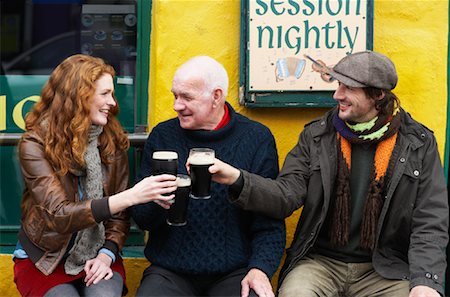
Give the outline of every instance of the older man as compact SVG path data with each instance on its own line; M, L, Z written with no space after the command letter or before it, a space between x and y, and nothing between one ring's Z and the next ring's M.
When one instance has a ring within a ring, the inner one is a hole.
M145 270L137 296L273 296L270 279L278 267L285 246L285 228L283 220L273 219L237 208L228 202L228 186L212 183L212 197L207 200L197 200L191 199L188 210L187 225L182 227L167 226L165 219L165 205L152 203L132 208L132 216L141 229L149 230L149 238L145 250L145 255L152 264ZM278 171L278 156L273 136L268 128L239 114L225 101L228 88L228 76L223 66L211 57L201 56L191 59L181 66L174 75L172 86L172 92L174 96L174 110L178 113L178 117L159 124L151 132L145 146L140 175L141 179L151 174L151 154L157 150L169 150L178 152L178 172L186 173L185 165L191 148L206 147L214 149L217 156L233 165L266 177L276 178Z
M442 294L446 261L445 252L448 240L448 198L441 162L433 133L416 121L400 107L398 99L392 92L397 82L397 74L392 60L381 54L369 50L346 56L327 73L340 82L333 96L338 105L322 117L306 125L297 144L287 156L282 171L276 180L265 179L244 170L239 170L219 161L209 170L215 173L214 179L219 182L232 185L233 201L242 207L279 218L288 216L299 207L304 206L297 230L280 277L279 296L349 296L356 297L384 296L437 297Z

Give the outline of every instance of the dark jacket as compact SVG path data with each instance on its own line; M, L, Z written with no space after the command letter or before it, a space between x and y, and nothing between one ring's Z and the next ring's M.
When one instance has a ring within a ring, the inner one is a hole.
M426 285L443 294L443 284L446 265L446 247L448 240L448 204L447 191L440 159L435 138L431 131L412 119L405 111L401 110L401 124L397 142L398 152L391 178L388 182L377 230L377 241L372 257L373 268L383 277L389 279L409 279L411 288L418 285ZM297 144L288 154L281 172L275 181L262 178L243 171L244 186L239 197L233 197L233 201L245 209L252 209L277 218L287 217L298 208L303 207L292 244L287 252L287 257L280 276L280 284L297 263L313 246L326 217L336 180L337 164L336 134L331 118L338 111L334 108L321 118L306 125Z
M46 275L51 274L66 253L72 234L103 221L105 228L105 247L117 254L122 247L128 234L130 224L128 214L124 212L111 216L108 203L108 197L127 188L129 171L126 152L118 153L112 163L107 165L102 164L104 198L96 200L86 200L80 201L78 190L78 177L70 173L63 176L58 176L45 156L42 138L34 132L28 132L23 135L18 147L20 163L24 181L24 191L21 204L22 214L22 225L19 234L19 240L29 257L40 271Z

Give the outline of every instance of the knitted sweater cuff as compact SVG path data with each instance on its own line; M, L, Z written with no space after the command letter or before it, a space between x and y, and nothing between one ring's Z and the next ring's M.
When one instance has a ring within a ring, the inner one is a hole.
M269 279L271 279L276 271L277 267L275 267L275 268L262 261L251 261L248 266L248 270L254 268L258 269L262 271L266 274Z

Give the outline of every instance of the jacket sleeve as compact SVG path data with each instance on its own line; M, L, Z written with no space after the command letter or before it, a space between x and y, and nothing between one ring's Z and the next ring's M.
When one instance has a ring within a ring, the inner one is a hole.
M432 288L444 295L443 286L446 268L446 248L448 241L448 213L449 215L447 190L440 159L435 138L431 136L432 141L425 147L419 186L416 200L413 212L410 241L410 246L408 255L410 271L410 288L420 285L424 285Z
M249 213L251 218L250 229L250 235L252 239L251 244L251 254L248 269L255 268L259 269L265 273L270 279L277 269L284 251L286 234L284 219L274 219L255 213ZM252 163L251 171L264 177L271 178L275 178L278 173L278 157L274 139L270 131L267 136L261 143Z
M135 205L129 208L130 212L133 219L141 230L149 230L152 228L157 228L161 222L165 222L164 213L163 209L157 204L152 202L147 202L149 203ZM145 143L144 149L141 162L140 169L137 179L137 183L144 178L150 176L152 171L151 166L152 155L155 150L154 143L156 143L157 133L157 129L153 129Z
M46 228L61 234L69 234L97 224L91 208L91 200L81 201L75 202L74 197L69 197L58 176L49 162L45 157L43 145L35 138L29 136L23 138L19 144L19 158L25 185L25 190L29 192L28 199L33 199L33 203L22 203L22 216L39 215L47 224ZM74 186L76 189L76 184L74 181ZM76 190L73 195L77 195Z
M125 210L113 215L109 219L104 222L105 228L105 242L104 247L112 251L117 256L119 251L122 250L129 232L130 224L129 210ZM112 188L109 196L123 191L128 188L129 174L129 169L127 153L124 151L118 153L115 161L111 166L112 170L109 174L110 185L107 186Z
M312 139L306 128L300 135L298 143L287 155L282 169L276 181L268 178L242 170L244 181L244 185L240 194L238 197L232 197L231 201L246 210L252 210L274 218L282 219L288 217L296 210L302 206L307 193L307 185L309 180L310 170L310 148L308 144Z

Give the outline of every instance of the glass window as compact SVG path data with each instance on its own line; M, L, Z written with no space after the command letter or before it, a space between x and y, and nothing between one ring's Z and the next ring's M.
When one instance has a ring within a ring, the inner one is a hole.
M1 52L2 70L4 74L27 75L47 75L51 73L52 69L68 56L78 53L86 54L103 58L115 68L119 76L134 76L135 72L137 44L137 24L136 1L132 0L105 1L101 0L52 0L35 0L31 1L3 0L1 4Z
M0 135L0 221L0 250L14 248L20 224L20 203L23 187L21 174L14 145L25 128L24 118L34 103L38 100L43 85L54 68L67 57L79 53L101 57L116 69L115 92L120 108L119 119L123 127L128 131L133 147L129 150L130 184L134 182L135 175L139 165L140 149L146 137L145 130L147 119L148 58L150 31L151 1L123 0L0 0L0 7ZM143 241L143 234L133 226L127 243L134 245L141 245Z

